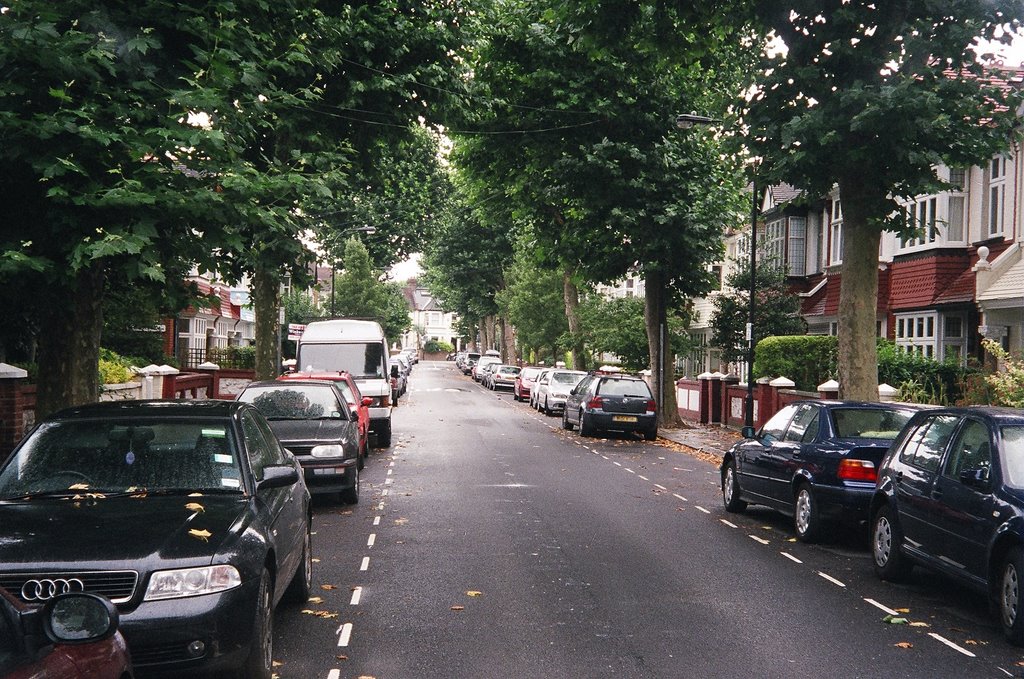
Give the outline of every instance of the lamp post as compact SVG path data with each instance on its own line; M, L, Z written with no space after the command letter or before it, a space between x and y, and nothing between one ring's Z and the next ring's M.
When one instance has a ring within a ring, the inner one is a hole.
M753 437L755 432L753 411L754 399L754 363L755 337L754 328L756 280L756 240L757 218L760 206L758 196L756 165L755 163L752 174L752 196L750 248L750 272L748 314L748 321L746 325L747 355L747 391L744 407L744 424L742 432L745 437ZM721 122L712 118L692 113L677 115L676 126L681 129L689 129L696 125L705 125Z
M332 318L335 316L335 291L336 269L336 258L332 258L331 275L330 313ZM349 233L363 233L372 234L376 232L376 227L372 226L364 226L345 229L338 234L338 239Z

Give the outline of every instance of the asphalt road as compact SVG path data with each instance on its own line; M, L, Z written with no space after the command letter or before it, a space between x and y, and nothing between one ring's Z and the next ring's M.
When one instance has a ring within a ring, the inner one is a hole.
M559 418L543 416L505 394L484 390L447 363L419 363L410 379L410 390L394 414L395 446L372 455L364 471L361 501L356 507L317 502L314 524L315 600L277 611L274 654L280 679L581 677L738 678L767 677L1024 677L1024 652L1006 644L982 597L919 569L910 585L882 583L873 576L863 534L839 531L819 546L795 542L789 519L763 509L733 516L722 509L716 468L673 447L626 437L590 440L561 430ZM904 625L883 622L890 613L907 620Z

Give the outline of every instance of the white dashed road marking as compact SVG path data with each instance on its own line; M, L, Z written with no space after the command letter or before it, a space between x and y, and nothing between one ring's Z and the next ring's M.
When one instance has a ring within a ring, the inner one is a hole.
M738 528L739 527L735 524L725 519L719 519L721 523L722 523L727 526L734 529Z
M949 647L969 657L973 658L977 656L970 651L961 647L949 640L934 632L930 632L928 635Z
M350 604L354 606L360 603L362 591L362 587L358 587L353 588Z
M844 583L829 575L825 573L819 571L817 574L821 577L841 587L846 587L845 583Z
M380 524L381 518L380 516L376 516L374 519L373 524L374 526L378 526Z
M327 679L340 679L340 670L336 669L331 669L327 676Z
M872 605L886 613L894 616L898 615L898 612L892 609L887 607L880 603L874 600L869 598L865 598L864 601Z
M371 533L368 539L367 546L369 547L373 547L375 543L376 537L376 533Z
M750 538L763 545L768 545L769 541L758 536L753 535L749 535Z
M338 647L344 647L348 646L351 636L353 626L352 623L346 623L337 629L337 633L339 633Z
M655 487L663 491L667 491L667 488L659 484L654 484Z
M790 554L786 552L780 552L780 554L794 562L798 564L802 564L803 562L799 559L791 554Z
M689 501L684 497L680 495L673 493L673 497L685 502Z
M370 558L368 557L364 557L361 562L360 571L367 571L369 566Z
M710 514L712 513L708 510L700 506L696 506L697 509L702 512L706 514Z

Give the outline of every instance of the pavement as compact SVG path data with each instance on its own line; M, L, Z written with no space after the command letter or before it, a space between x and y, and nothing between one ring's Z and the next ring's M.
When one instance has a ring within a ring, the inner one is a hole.
M659 436L701 453L709 454L720 459L724 456L725 451L734 443L743 438L739 432L719 425L709 425L694 423L685 423L683 428L659 428Z

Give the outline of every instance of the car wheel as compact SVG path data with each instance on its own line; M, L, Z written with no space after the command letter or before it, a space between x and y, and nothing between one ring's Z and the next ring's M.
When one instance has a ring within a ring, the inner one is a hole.
M736 513L744 511L748 503L741 499L741 490L739 485L735 462L730 461L727 466L722 476L722 491L724 507L729 512Z
M285 593L285 598L291 603L304 603L309 599L312 587L312 561L311 538L311 528L307 525L304 539L303 552L300 565L295 574Z
M568 412L567 408L563 410L562 419L562 427L564 430L573 431L573 425L568 419Z
M548 414L547 405L547 401L546 396L543 403L538 400L538 411L546 415Z
M587 418L584 412L580 410L579 419L579 431L582 436L594 436L594 427Z
M895 518L895 513L889 505L884 505L876 513L872 525L872 536L871 540L873 563L876 574L883 580L898 581L906 579L912 569L912 564L903 554L900 549L903 539L901 530Z
M382 448L387 448L391 446L392 434L391 423L388 419L382 427L380 431L377 435L377 447Z
M657 428L655 428L644 432L644 438L648 441L652 441L656 440L658 436L658 432Z
M360 442L358 454L358 458L357 467L360 471L365 468L365 460L368 454L368 443L364 441L365 442Z
M820 538L822 531L821 520L816 499L811 488L808 483L803 483L797 488L794 517L794 525L797 536L802 542L810 543L816 542Z
M1008 641L1015 645L1024 645L1024 554L1018 546L1008 550L1002 565L998 594L998 601L1000 617L1004 633Z
M272 679L273 636L272 595L270 577L269 572L264 568L260 578L252 636L250 643L249 653L242 666L236 669L230 676L234 679Z
M342 502L348 504L358 504L359 500L360 476L361 476L357 467L355 471L355 479L352 487L343 490L340 494Z

